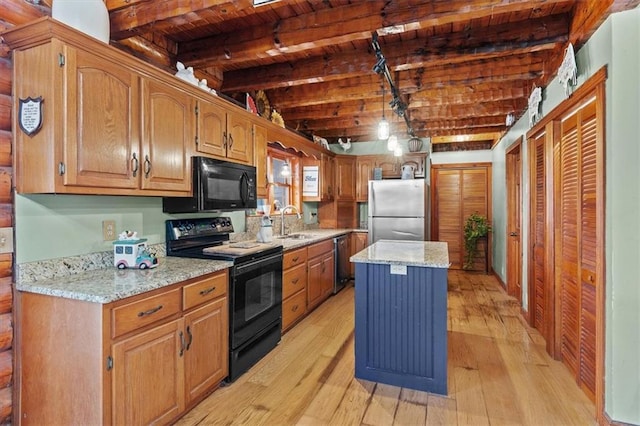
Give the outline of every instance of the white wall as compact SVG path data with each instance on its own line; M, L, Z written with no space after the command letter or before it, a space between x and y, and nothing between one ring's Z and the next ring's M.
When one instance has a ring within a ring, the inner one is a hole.
M640 52L640 9L612 15L595 33L576 55L579 70L578 85L582 84L604 65L608 65L608 77L606 85L605 176L606 205L605 212L606 299L605 390L605 411L612 420L633 424L640 424L640 284L640 145L638 139L640 132ZM504 137L493 151L494 269L504 281L506 277L506 219L505 152L514 141L529 130L526 113ZM563 88L554 79L543 91L542 111L545 116L565 98ZM528 212L528 169L523 172L523 212ZM522 235L528 236L528 216L523 214ZM523 270L523 295L527 295L526 264ZM528 257L528 244L523 241L524 259ZM525 141L523 148L523 165L527 166Z

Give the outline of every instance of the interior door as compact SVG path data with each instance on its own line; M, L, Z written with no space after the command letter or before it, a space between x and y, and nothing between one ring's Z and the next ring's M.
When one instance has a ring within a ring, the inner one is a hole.
M521 180L521 151L522 137L506 152L506 160L507 174L506 178L507 190L507 232L508 236L507 243L507 290L508 294L514 297L520 302L522 302L522 259L521 236L521 203L522 199Z

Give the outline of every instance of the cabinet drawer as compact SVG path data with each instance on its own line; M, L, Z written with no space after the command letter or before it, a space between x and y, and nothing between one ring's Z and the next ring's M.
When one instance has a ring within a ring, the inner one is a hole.
M285 330L289 328L292 324L305 314L306 310L306 291L300 291L283 302L282 311L282 329Z
M283 274L283 299L285 299L297 292L306 288L307 278L307 267L306 263L284 271Z
M294 266L302 264L306 262L307 258L307 247L302 248L285 252L283 256L283 270L286 270Z
M333 250L334 246L333 239L330 239L323 241L310 246L307 248L308 252L308 258L312 258L325 253L329 251Z
M217 298L226 294L228 286L228 271L226 270L190 284L183 286L183 309L186 310L203 303Z
M117 307L112 310L112 337L114 338L167 317L174 315L181 312L181 288L176 289L154 296L143 299L121 306Z

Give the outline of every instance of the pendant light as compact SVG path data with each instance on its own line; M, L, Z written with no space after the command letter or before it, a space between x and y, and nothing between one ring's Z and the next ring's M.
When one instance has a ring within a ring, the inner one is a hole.
M398 145L398 139L396 135L390 135L387 142L387 149L390 151L394 151Z
M287 160L283 165L280 172L280 175L284 177L289 177L291 174L291 169L289 164Z
M384 82L382 88L382 118L378 125L378 139L382 140L386 140L389 138L390 130L389 122L385 119L384 110Z

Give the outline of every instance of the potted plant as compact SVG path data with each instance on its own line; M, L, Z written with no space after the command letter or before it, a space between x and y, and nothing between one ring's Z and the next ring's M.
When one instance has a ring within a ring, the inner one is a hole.
M491 229L491 227L486 217L481 215L477 212L472 214L467 218L464 229L465 253L466 251L465 261L463 265L463 270L472 269L477 252L477 244L479 239L487 236Z

